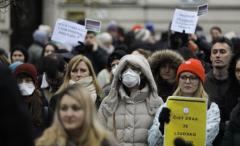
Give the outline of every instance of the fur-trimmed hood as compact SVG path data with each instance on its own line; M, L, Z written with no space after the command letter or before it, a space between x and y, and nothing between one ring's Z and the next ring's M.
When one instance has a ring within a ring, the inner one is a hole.
M100 109L101 107L103 111L103 112L107 112L104 114L110 114L110 115L114 113L118 105L120 99L119 94L119 89L122 84L122 82L120 80L122 72L125 69L126 65L131 64L131 65L139 67L142 73L145 77L147 81L149 88L149 97L146 99L147 103L148 112L153 115L155 114L157 107L158 107L163 104L163 103L162 99L158 96L157 89L151 70L148 62L144 57L137 55L125 55L120 61L117 68L111 85L111 89L109 95L102 101Z
M172 50L169 50L168 49L164 50L158 51L154 53L148 58L155 81L157 85L158 91L158 95L161 96L164 102L166 101L168 96L172 95L172 94L175 90L177 86L177 84L176 82L170 83L160 77L160 67L164 65L169 64L175 69L175 72L177 72L177 69L180 64L184 61L183 57L178 53Z
M155 78L156 73L157 74L159 74L159 69L162 64L164 64L168 63L175 67L176 67L176 70L180 64L184 62L184 58L178 53L172 50L166 49L165 50L161 50L156 52L151 55L148 59L152 72Z

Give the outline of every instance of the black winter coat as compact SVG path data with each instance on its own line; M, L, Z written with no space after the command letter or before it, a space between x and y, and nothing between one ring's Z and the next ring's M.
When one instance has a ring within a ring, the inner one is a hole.
M236 107L233 110L231 114L231 117L229 125L225 132L223 139L222 144L221 146L240 146L240 103L238 103Z

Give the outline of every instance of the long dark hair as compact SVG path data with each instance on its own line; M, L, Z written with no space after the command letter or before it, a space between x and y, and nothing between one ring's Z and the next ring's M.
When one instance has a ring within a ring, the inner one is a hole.
M226 108L227 110L225 112L226 117L225 115L225 117L229 118L229 116L234 106L236 106L237 103L239 98L240 98L240 94L239 90L240 88L240 84L238 80L235 75L236 67L237 62L240 60L240 54L238 53L239 54L235 54L230 62L230 64L228 70L230 82L229 85L226 95L228 95L228 97L225 101L225 106L229 107L231 108Z
M47 45L48 46L49 45L53 47L56 53L59 49L58 46L52 42L50 42L46 44L43 48L42 54L41 55L43 59L44 55Z
M230 63L228 70L228 74L229 74L228 76L230 80L229 89L228 91L230 96L228 97L230 98L234 98L236 102L237 98L240 98L240 93L239 91L240 87L240 83L236 77L235 73L236 69L236 65L237 63L240 59L240 53L237 54L235 54L231 60Z
M43 118L43 108L44 104L43 103L42 98L45 98L40 96L42 96L40 91L37 89L33 92L32 98L29 109L31 116L32 122L35 126L44 128L45 124L45 122Z
M240 59L240 53L238 53L234 55L230 62L230 64L228 70L230 80L231 78L231 83L234 83L236 86L238 83L238 81L235 75L236 65L237 63Z

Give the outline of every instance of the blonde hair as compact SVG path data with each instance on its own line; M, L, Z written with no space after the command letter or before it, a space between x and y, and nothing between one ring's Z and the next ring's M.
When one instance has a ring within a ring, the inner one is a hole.
M204 91L203 85L201 81L199 81L199 85L198 88L193 95L193 97L206 98L208 99L208 95L205 90ZM178 86L174 93L173 92L173 96L184 96L179 86Z
M89 70L90 75L93 79L94 87L95 85L97 95L101 95L101 89L97 81L96 75L93 68L91 61L86 57L82 55L78 55L74 57L70 60L70 61L68 65L67 70L65 74L63 83L60 87L56 93L57 94L58 94L68 87L69 86L69 82L71 78L71 71L77 68L77 67L82 60L87 66Z
M60 104L61 100L64 95L68 95L73 98L78 102L80 103L84 111L85 115L85 117L83 123L79 132L81 134L77 139L77 144L83 146L100 146L102 141L107 138L108 134L106 130L102 127L96 119L96 111L95 106L91 100L90 95L85 89L78 84L74 84L66 89L61 93L60 94L60 99L57 105L55 112L53 124L49 128L45 130L43 134L40 138L36 140L36 146L56 146L54 145L62 146L66 146L68 141L69 136L68 136L61 123L59 115L60 108Z

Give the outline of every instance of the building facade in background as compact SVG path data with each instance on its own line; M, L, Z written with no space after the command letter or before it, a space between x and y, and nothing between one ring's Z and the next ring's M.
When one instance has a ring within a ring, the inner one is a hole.
M211 27L216 25L221 27L224 34L231 31L240 32L240 18L238 17L240 14L240 0L227 0L229 1L221 0L172 0L168 1L164 0L22 0L25 4L24 10L25 16L17 16L18 12L9 9L3 12L0 11L0 47L8 50L15 44L24 44L27 48L32 40L32 32L41 24L49 25L53 28L56 20L59 18L75 21L86 18L96 19L102 21L102 31L104 31L110 21L115 21L127 30L131 29L132 26L136 24L141 24L143 25L147 22L152 22L154 25L157 32L161 32L167 30L172 19L175 8L190 10L197 10L197 6L204 3L209 3L209 13L199 17L199 23L204 29L206 35L209 35L209 30Z
M199 23L205 30L207 36L209 31L212 26L217 25L222 28L224 33L231 31L240 32L240 18L238 17L240 14L240 0L227 0L229 1L221 0L172 0L168 1L164 0L44 0L43 13L43 23L49 24L53 26L57 18L62 18L75 21L82 19L86 17L93 19L97 19L102 21L102 32L106 28L108 23L113 20L125 28L129 29L135 24L143 24L147 22L151 22L154 24L157 31L160 32L168 29L170 21L172 19L175 8L190 10L197 10L197 6L205 3L209 3L209 12L204 15L199 17Z

